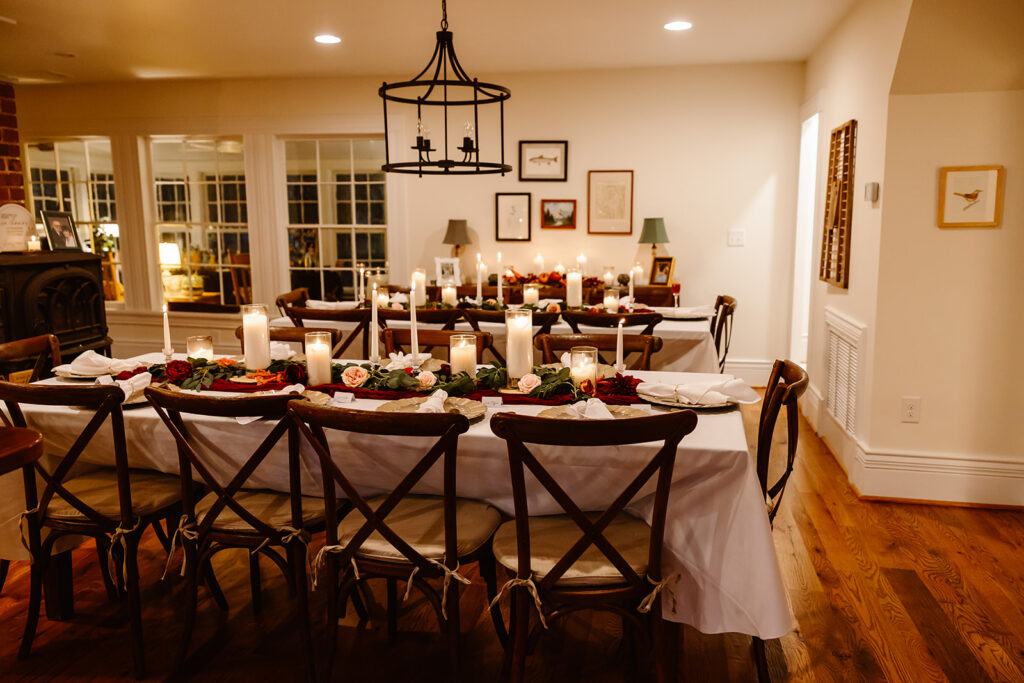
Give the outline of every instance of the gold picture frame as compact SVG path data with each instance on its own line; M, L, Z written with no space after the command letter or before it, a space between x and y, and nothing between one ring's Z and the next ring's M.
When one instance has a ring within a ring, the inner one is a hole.
M661 257L653 256L649 280L649 285L671 285L674 268L674 257Z
M1005 168L1000 165L940 167L939 171L939 184L937 221L938 227L947 228L972 227L996 227L1001 224L1005 176Z

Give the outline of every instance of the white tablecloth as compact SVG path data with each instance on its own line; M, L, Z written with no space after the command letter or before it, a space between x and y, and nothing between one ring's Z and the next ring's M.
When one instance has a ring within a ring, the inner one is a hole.
M708 320L664 320L655 327L654 335L663 338L663 349L652 356L652 370L679 372L718 372L718 362ZM480 322L480 330L492 333L497 349L505 349L506 327L503 323ZM305 321L309 327L329 327L352 331L356 323L324 320ZM560 320L551 328L553 334L571 334L572 330L566 322ZM588 326L581 326L581 332L592 334L614 333L614 329ZM271 320L271 326L284 327L293 326L289 318L281 317ZM347 350L349 354L358 353L362 344L361 333ZM408 321L388 321L388 326L398 328L408 328ZM470 324L461 320L455 327L459 330L471 330ZM642 327L625 328L626 333L639 333Z
M667 596L662 600L665 617L692 625L704 633L740 632L771 639L789 633L793 623L784 590L765 509L746 442L740 412L701 413L695 432L683 439L679 449L669 501L666 530L665 576L679 572L675 593L678 610L674 612ZM583 509L603 509L656 450L656 444L598 450L591 448L546 448L535 451L555 477ZM390 491L427 447L416 440L331 433L331 449L349 478L366 494ZM459 442L458 495L486 501L510 515L513 507L504 442L492 434L487 419L472 425ZM232 420L202 416L194 418L193 429L208 447L214 471L226 481L272 427L262 421L243 426ZM151 407L125 410L129 466L176 474L178 461L173 440ZM66 450L87 420L87 413L67 407L26 407L27 422L45 435L46 450L54 454ZM17 517L23 507L19 473L0 478L0 557L20 558L23 551L17 536ZM248 482L253 487L286 490L286 439L272 452ZM109 423L102 428L82 456L90 463L112 464L112 444ZM301 463L304 493L315 495L320 489L320 467L313 451L304 444ZM545 492L534 490L529 501L531 514L561 513L561 509ZM633 503L630 510L649 521L654 488L649 485ZM421 492L441 493L441 470L435 466L416 489ZM678 373L632 372L646 380L680 382L686 378ZM509 406L501 409L536 415L542 406ZM372 410L382 402L356 399L351 407Z

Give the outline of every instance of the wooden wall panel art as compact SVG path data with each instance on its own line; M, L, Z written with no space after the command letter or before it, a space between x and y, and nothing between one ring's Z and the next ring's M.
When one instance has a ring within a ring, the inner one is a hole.
M857 130L857 121L852 119L833 130L831 134L826 192L819 279L844 289L849 287L849 270L852 228L854 166Z

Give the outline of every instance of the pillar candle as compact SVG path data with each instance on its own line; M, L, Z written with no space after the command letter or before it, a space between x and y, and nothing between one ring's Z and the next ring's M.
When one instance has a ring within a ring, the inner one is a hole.
M305 334L305 350L308 380L309 386L331 383L331 334L327 332L311 332Z
M624 345L623 326L626 319L620 319L617 330L616 351L616 360L615 369L619 374L625 370L624 361Z
M466 371L471 377L475 377L477 353L476 348L476 339L474 335L454 335L450 336L449 363L453 375Z
M168 307L166 303L162 307L163 317L163 331L164 343L163 352L165 356L169 356L174 353L171 343L171 339L168 314Z
M190 336L186 338L187 357L192 358L201 358L207 360L212 360L214 356L213 338L209 335L198 335L196 336Z
M523 303L537 305L539 301L539 287L535 284L528 284L524 286L523 299Z
M572 382L578 386L582 386L584 382L589 380L591 384L589 388L591 392L596 388L597 374L597 350L595 347L583 346L578 347L574 347L570 349L570 375Z
M564 275L566 271L565 267L562 263L558 263L554 268L554 272L556 272L560 274L560 275Z
M426 303L426 274L424 269L418 268L413 271L410 283L416 283L416 298L410 297L410 302L414 301L415 305L423 307Z
M582 307L582 274L578 271L572 271L567 274L566 279L566 298L567 306L571 308L578 308Z
M417 367L419 351L418 346L418 334L416 312L416 306L410 306L410 319L411 335L410 346L413 359L412 363L413 367ZM417 290L415 280L411 285L410 299L414 301Z
M542 255L539 251L535 259L534 258L534 263L536 267L538 275L544 271L544 260Z
M616 286L616 282L614 270L611 266L605 268L603 275L604 284L605 288L611 288Z
M257 370L267 368L271 362L268 317L266 305L260 304L242 306L243 320L243 334L245 361L245 365L248 370Z
M498 275L497 284L497 302L499 306L503 306L503 284L502 261L502 256L500 250L497 254L497 271Z
M587 260L585 254L581 252L577 258L577 265L581 273L581 274L585 273Z
M605 290L603 301L604 307L607 313L613 314L618 313L619 305L619 301L618 290L615 288Z
M456 285L449 283L442 285L441 292L441 302L454 307L458 304Z
M378 308L376 304L377 299L376 282L373 287L371 322L370 327L366 332L370 337L370 361L376 363L380 362L379 341L379 334L380 332L378 320ZM413 280L411 293L414 293L415 285L415 280ZM414 304L409 308L414 309Z
M506 347L507 370L510 386L514 386L521 378L532 371L533 361L532 312L528 309L514 309L506 311L506 320L507 332Z

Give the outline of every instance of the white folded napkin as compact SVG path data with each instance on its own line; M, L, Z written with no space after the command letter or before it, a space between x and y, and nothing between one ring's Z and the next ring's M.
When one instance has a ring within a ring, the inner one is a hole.
M272 360L287 360L296 355L296 351L287 343L282 342L270 341L270 355Z
M311 299L306 300L306 307L311 309L326 310L346 310L356 308L359 304L354 301L330 301Z
M743 380L730 375L721 375L713 379L696 381L683 384L672 385L655 382L647 382L639 384L636 389L638 393L650 396L693 405L710 405L729 402L744 403L755 403L761 399Z
M695 317L702 316L711 317L714 313L714 306L712 305L707 304L703 305L686 307L677 307L672 309L673 315L682 317L683 316L691 316Z
M87 350L74 359L71 363L58 366L53 368L55 372L59 370L82 375L115 374L127 370L132 370L144 364L143 362L134 359L124 360L109 358L97 353L92 350Z
M590 399L566 406L566 413L575 419L614 419L614 417L603 402L599 399L595 398Z
M445 400L448 398L448 393L440 388L432 394L418 407L416 412L421 413L443 413Z
M121 389L124 394L124 400L129 400L132 396L141 392L152 382L152 375L148 372L142 372L126 380L115 380L109 375L104 375L96 379L96 384L103 385L116 385Z
M409 296L404 292L396 292L390 296L390 301L394 303L400 303L404 304L409 302Z
M571 353L566 350L559 358L561 364L565 367L570 367L571 363Z
M389 370L403 369L411 367L416 367L423 364L432 357L430 353L419 353L416 359L419 363L414 363L413 353L407 354L399 352L394 352L389 354L390 360L384 367L385 370Z

